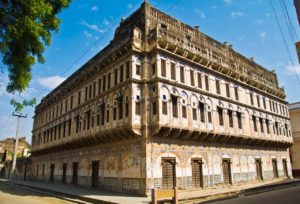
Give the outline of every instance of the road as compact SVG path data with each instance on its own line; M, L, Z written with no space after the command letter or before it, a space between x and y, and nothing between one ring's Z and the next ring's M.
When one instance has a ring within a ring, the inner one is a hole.
M300 204L300 185L296 186L267 192L251 195L244 197L237 198L215 202L208 202L211 204Z
M21 204L19 203L26 204L74 204L74 202L71 202L43 194L36 191L13 185L7 182L1 182L0 180L0 203L3 204Z

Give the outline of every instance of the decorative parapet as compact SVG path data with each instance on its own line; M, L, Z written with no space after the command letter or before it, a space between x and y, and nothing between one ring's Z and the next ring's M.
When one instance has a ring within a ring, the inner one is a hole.
M224 71L229 76L246 83L268 93L276 96L283 100L285 97L284 89L279 87L276 74L274 71L270 71L256 63L255 63L253 59L248 59L231 48L233 47L225 43L221 43L200 32L198 29L185 24L174 18L150 6L148 6L146 10L151 23L149 23L149 29L153 32L149 34L155 42L156 41L159 45L165 49L171 49L176 52L191 60L200 62L202 65L211 66L213 64L218 67L222 67Z

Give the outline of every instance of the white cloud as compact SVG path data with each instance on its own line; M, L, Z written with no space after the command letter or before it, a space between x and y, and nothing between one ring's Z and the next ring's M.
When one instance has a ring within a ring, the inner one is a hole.
M7 95L9 95L6 90L6 86L7 86L9 79L7 75L5 74L0 73L0 96Z
M205 19L206 17L204 13L200 10L199 9L195 9L195 12L199 14L201 18Z
M133 8L133 5L132 4L128 4L128 8L131 9Z
M262 42L263 41L266 39L267 33L264 31L260 32L259 33L259 34L261 38Z
M50 77L42 77L37 79L37 82L41 85L46 88L53 89L55 88L65 80L66 78L59 76L52 76Z
M91 11L93 11L97 12L98 11L98 7L96 6L92 6L91 9Z
M106 19L103 20L104 25L108 26L109 24L110 26L110 22Z
M264 24L265 20L264 22L264 19L258 19L254 21L254 23L260 25Z
M85 21L81 20L80 25L84 26L94 31L96 31L100 33L104 33L106 30L100 28L96 25L94 24L90 24Z
M239 11L234 11L236 12L231 12L231 17L233 18L237 17L241 17L245 15L243 12Z
M229 3L230 5L232 1L230 0L223 0L225 4L229 5Z
M84 35L89 38L93 37L93 35L87 31L84 31Z
M6 86L4 84L0 83L0 96L6 95L7 94L6 90Z
M286 70L289 75L300 74L300 65L296 65L292 66L291 64L287 66L286 65Z

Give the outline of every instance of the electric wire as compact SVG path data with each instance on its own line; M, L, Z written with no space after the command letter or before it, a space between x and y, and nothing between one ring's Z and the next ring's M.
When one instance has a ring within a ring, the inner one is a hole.
M274 15L280 31L282 37L284 42L284 44L286 48L291 64L294 70L295 74L298 84L300 84L300 80L297 73L296 68L295 68L293 60L289 49L284 35L282 29L281 25L280 24L279 20L275 11L275 9L271 0L269 0L269 2L273 11Z

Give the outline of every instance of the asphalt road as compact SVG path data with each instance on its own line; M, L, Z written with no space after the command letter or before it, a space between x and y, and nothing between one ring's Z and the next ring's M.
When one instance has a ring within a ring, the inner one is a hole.
M251 195L244 197L235 198L226 200L223 200L215 202L208 202L211 204L300 204L300 185L296 186L267 192Z
M57 198L39 193L33 190L27 189L14 185L12 185L6 182L0 182L0 203L3 204L55 204L70 204L75 202L70 202Z

